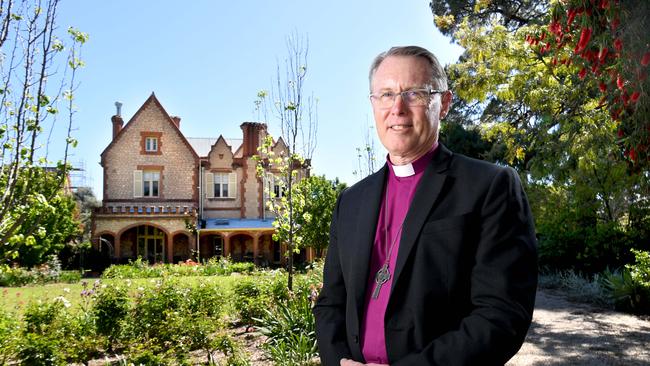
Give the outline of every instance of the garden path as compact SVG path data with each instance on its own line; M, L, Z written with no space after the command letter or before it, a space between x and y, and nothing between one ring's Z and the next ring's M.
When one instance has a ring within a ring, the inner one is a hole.
M583 365L587 366L634 365L650 365L650 318L620 313L584 304L567 301L561 293L548 290L538 290L533 321L524 344L518 354L506 366L541 365Z

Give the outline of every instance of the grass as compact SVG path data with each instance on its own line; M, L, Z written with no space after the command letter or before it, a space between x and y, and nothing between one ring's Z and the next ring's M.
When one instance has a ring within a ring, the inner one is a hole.
M96 279L86 279L75 284L65 283L61 283L41 285L31 285L20 287L8 287L0 288L0 309L20 315L30 302L39 301L48 302L60 296L64 297L70 304L72 309L79 309L83 302L83 298L81 294L84 289L92 289L94 283ZM243 275L238 276L203 276L173 277L173 279L181 283L194 285L204 282L210 282L217 281L229 295L235 283L251 276ZM101 279L101 284L124 284L129 287L131 296L135 297L139 287L146 287L153 286L163 278L143 278L141 279ZM82 284L85 280L87 287Z

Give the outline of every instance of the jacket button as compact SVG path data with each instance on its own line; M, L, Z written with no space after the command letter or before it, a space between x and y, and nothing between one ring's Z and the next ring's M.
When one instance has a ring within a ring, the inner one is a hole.
M354 343L357 343L358 345L359 341L359 337L356 335L353 336Z

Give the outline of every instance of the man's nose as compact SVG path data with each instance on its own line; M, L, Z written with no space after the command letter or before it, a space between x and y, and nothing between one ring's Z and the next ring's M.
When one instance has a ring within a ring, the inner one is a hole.
M407 106L405 102L404 98L402 94L397 94L395 97L393 105L391 108L391 114L400 115L405 113L405 110Z

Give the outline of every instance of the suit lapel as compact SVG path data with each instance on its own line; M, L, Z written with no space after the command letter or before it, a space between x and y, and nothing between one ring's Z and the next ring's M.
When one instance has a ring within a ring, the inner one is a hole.
M447 178L446 171L451 160L452 153L442 145L439 145L438 150L434 155L430 164L425 170L419 183L405 219L399 246L398 254L395 271L391 288L391 295L395 288L406 262L424 223L431 210L434 205Z
M356 238L354 256L355 267L351 269L352 273L352 292L355 296L358 319L361 320L362 308L365 302L365 297L371 253L374 241L380 205L382 200L382 195L385 183L385 176L387 171L387 167L385 164L384 167L372 176L369 183L364 190L358 200L358 229L356 233Z

